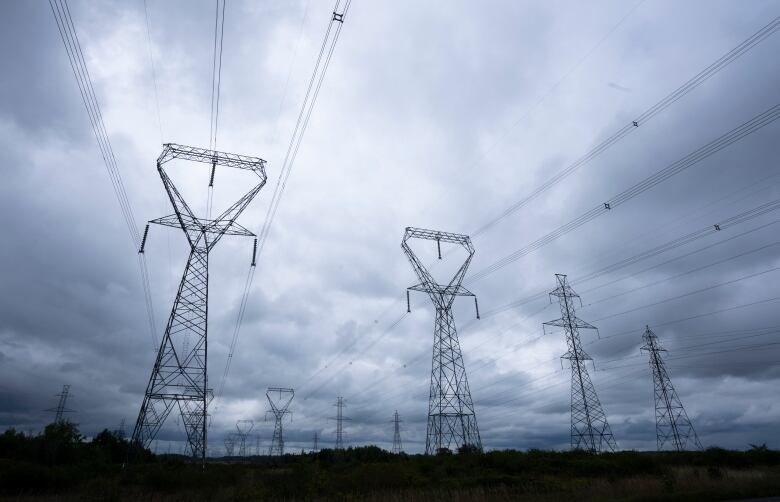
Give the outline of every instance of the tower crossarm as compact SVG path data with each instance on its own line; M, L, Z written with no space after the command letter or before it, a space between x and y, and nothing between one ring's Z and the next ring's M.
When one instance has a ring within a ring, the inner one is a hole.
M476 296L461 286L464 277L475 251L469 236L460 234L411 227L407 227L402 242L402 248L419 280L419 284L413 286L409 289L428 293L439 308L446 308L451 305L455 296ZM439 284L411 248L408 242L412 239L432 240L437 242L439 253L441 259L441 242L454 244L462 246L469 254L447 285Z
M440 286L442 285L436 285L432 288L428 285L422 284L418 284L407 288L410 290L429 293L430 294L439 294L447 296L476 296L476 295L461 285L454 286L452 285Z
M580 319L576 317L571 317L568 319L563 319L563 318L550 321L543 323L543 325L561 327L565 328L569 326L580 329L592 329L597 330L598 328L587 322Z
M158 164L163 164L174 159L180 159L227 167L235 168L253 171L257 175L265 182L266 177L265 170L266 161L260 158L206 149L197 147L187 146L170 143L164 145L163 151L157 160Z

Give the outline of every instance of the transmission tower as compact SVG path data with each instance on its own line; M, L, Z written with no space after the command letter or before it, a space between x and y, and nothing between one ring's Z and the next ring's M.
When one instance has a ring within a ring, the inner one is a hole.
M428 293L435 307L436 311L426 444L426 455L467 446L482 448L477 422L451 307L457 295L474 297L478 319L479 314L476 296L465 288L461 283L475 251L469 237L464 235L407 227L402 243L402 247L421 283L407 289L407 311L410 312L409 289ZM464 248L469 255L447 284L438 283L409 246L409 239L436 240L439 260L441 256L441 242L455 244Z
M61 393L55 395L60 398L56 407L45 410L46 411L54 412L55 416L54 423L62 423L64 420L64 414L73 412L73 410L66 407L67 402L69 395L70 385L64 384Z
M343 421L351 420L351 418L345 417L343 414L343 407L345 406L344 402L343 397L339 396L334 406L338 407L337 408L337 416L330 418L336 420L336 440L334 450L344 450L344 444L343 437L344 433L343 428Z
M235 221L266 183L265 161L259 158L167 143L157 161L157 169L174 210L173 214L149 221L156 224L182 229L190 246L190 252L159 350L149 380L133 433L132 442L136 447L147 448L155 437L176 403L185 425L191 454L205 465L207 422L207 409L212 393L208 386L207 371L208 285L208 263L209 253L224 235L248 236L254 237L253 233ZM214 219L196 217L163 168L165 164L175 158L211 165L211 186L217 166L246 170L257 176L256 183L246 194ZM149 227L147 223L139 252L143 253Z
M644 344L640 349L648 352L650 367L653 373L655 405L657 448L660 452L669 442L676 451L685 451L691 443L696 449L703 450L702 446L691 422L673 386L660 352L667 352L660 344L657 337L647 325L642 337Z
M313 447L312 452L315 453L319 451L318 444L319 436L317 431L315 431L313 435Z
M239 446L238 456L245 457L247 452L246 447L246 441L249 434L252 430L254 426L254 422L251 420L238 420L236 424L236 428L238 432L238 436Z
M394 429L394 436L392 449L392 453L399 454L403 452L403 447L400 432L400 422L399 415L396 409L393 419Z
M229 433L224 440L225 447L227 456L231 457L234 455L235 441L236 437L234 433Z
M266 396L271 408L266 414L266 418L269 413L273 414L275 421L274 431L270 448L269 455L273 456L275 455L280 456L284 455L283 423L285 415L292 415L288 408L294 396L294 390L290 388L270 387L267 389Z
M562 318L543 324L564 328L568 350L561 358L570 360L571 374L571 449L582 449L596 453L616 450L617 445L587 370L585 362L592 359L581 347L579 329L596 329L594 326L576 317L574 299L580 299L579 295L570 287L564 274L555 274L559 286L549 294L558 298Z

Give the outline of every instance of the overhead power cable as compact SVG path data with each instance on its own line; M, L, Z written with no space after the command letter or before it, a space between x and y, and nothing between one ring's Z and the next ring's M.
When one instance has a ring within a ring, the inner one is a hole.
M566 168L551 178L526 196L514 203L497 216L470 233L472 238L483 234L499 222L520 209L549 189L557 184L635 130L649 122L650 120L713 76L780 29L780 15L679 87L614 133Z
M613 210L637 196L652 188L756 131L780 118L780 104L777 104L679 160L658 171L636 184L593 208L576 218L528 245L515 251L472 275L469 279L470 284L480 280L509 264L546 245L600 216Z
M780 29L780 16L773 20L690 79L660 101L641 114L637 118L595 147L574 163L536 189L530 194L511 206L501 214L475 230L470 235L475 237L487 231L502 219L515 212L578 169L638 127L640 123L644 124L703 83L765 39ZM323 370L329 368L338 357L357 342L353 341L336 356L333 360L316 371L307 381L312 379ZM642 2L631 9L610 32L614 31ZM405 313L392 322L393 326L398 325L405 316ZM385 336L389 331L383 331L380 336Z
M343 8L339 13L339 7L343 1L337 0L335 4L307 90L298 117L280 172L264 222L263 226L258 238L256 257L259 260L261 254L288 180L322 85L351 2L351 0L345 0ZM237 344L244 315L248 294L251 288L254 275L253 269L248 276L234 328L229 352L218 395L222 393L228 374L236 344Z
M101 110L75 27L67 0L48 0L83 102L94 134L125 223L129 236L135 250L140 248L140 237L133 212L110 140L106 129ZM158 343L156 335L154 315L148 269L144 255L138 254L139 271L144 292L149 327L153 345L152 349L156 351Z

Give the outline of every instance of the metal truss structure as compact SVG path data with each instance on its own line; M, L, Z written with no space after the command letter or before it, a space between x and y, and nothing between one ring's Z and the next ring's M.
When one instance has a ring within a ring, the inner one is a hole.
M426 454L433 454L466 446L482 449L481 440L451 306L458 295L474 297L478 319L479 313L476 296L461 285L475 251L470 239L467 235L407 227L402 242L402 247L420 282L407 289L407 311L410 311L409 290L427 293L435 307L436 312L426 443ZM409 243L410 239L436 240L439 260L441 256L441 242L455 244L465 249L468 255L464 262L447 284L439 284L411 249Z
M236 422L237 435L239 448L238 452L238 456L243 457L247 456L247 439L250 433L254 427L254 420L243 419Z
M571 446L572 450L581 449L596 453L617 450L617 445L587 370L585 362L592 359L582 348L578 329L598 329L590 324L576 317L575 307L573 300L580 298L568 283L565 274L556 274L558 287L549 294L558 298L562 317L556 320L544 323L543 325L564 328L568 351L561 358L569 360L571 369Z
M392 449L392 453L399 454L403 452L403 447L400 432L400 422L399 415L396 409L393 419L394 429L394 435Z
M229 433L225 438L223 442L225 447L226 452L226 456L231 457L234 455L234 451L236 439L236 435L233 433Z
M73 412L74 411L66 407L66 406L70 391L70 385L64 384L61 392L55 396L59 397L58 404L55 408L51 408L44 411L54 412L55 416L54 423L58 424L64 422L64 414Z
M169 415L174 405L178 405L185 427L191 455L205 464L207 423L207 407L212 396L207 377L208 276L209 253L225 234L254 237L253 233L235 221L266 183L265 160L258 158L175 144L165 144L162 152L157 161L157 169L174 210L173 214L148 222L181 229L184 233L190 246L190 253L151 374L132 436L132 445L137 448L148 448ZM211 179L213 183L216 166L246 170L258 177L251 189L238 200L215 218L198 218L188 205L163 167L168 161L178 159L211 165ZM147 224L139 252L143 253L149 228Z
M347 420L347 421L352 419L343 415L343 407L345 406L343 397L339 396L335 405L337 408L337 416L331 418L336 420L336 439L334 449L337 450L344 450L344 438L343 421Z
M685 451L691 446L699 450L703 448L691 422L673 386L660 353L667 351L660 344L657 337L647 325L642 338L644 344L640 349L647 352L649 356L649 364L653 374L657 445L659 452L669 445L677 451Z
M294 390L290 388L268 387L266 394L267 399L271 408L266 414L270 413L274 416L275 422L271 445L269 451L269 455L274 456L280 456L284 455L283 423L285 416L293 414L288 409L294 396Z

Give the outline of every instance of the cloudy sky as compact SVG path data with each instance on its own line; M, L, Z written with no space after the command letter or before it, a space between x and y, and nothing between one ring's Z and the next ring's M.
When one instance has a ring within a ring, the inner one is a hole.
M780 123L770 123L545 245L533 243L780 102L780 35L776 32L523 207L482 228L780 15L777 1L428 2L354 0L252 285L232 367L211 412L210 449L216 454L238 419L253 419L263 449L269 445L273 423L264 421L268 386L294 387L292 422L286 426L288 448L309 448L316 430L324 447L333 443L336 396L345 397L347 443L391 446L393 412L398 409L406 451L424 450L434 311L421 293L412 293L412 313L406 316L405 289L417 281L399 245L406 226L472 234L476 252L465 285L478 295L483 318L475 322L472 302L459 298L454 309L482 439L486 448L568 448L569 436L569 369L558 359L566 350L562 332L542 330L542 323L560 317L558 306L542 294L555 288L555 273L568 273L583 301L577 315L597 326L600 333L582 332L583 347L595 360L590 373L620 448L655 449L653 386L646 355L639 352L644 325L650 325L668 350L669 372L704 445L738 448L761 442L780 448L780 365L779 211L767 212L662 252L641 254L780 198ZM131 431L155 356L136 257L47 1L0 2L0 137L3 166L0 199L5 229L0 251L0 427L38 431L48 422L62 384L71 384L71 416L88 436L126 421ZM154 165L163 142L208 147L215 3L148 0L149 33L142 2L72 2L70 6L137 224L172 212ZM228 1L226 9L218 148L267 159L268 184L239 221L259 233L332 8L331 1ZM220 385L251 256L251 240L227 236L210 256L209 374L215 390ZM186 240L174 229L153 226L146 247L158 339L162 334L187 255ZM171 171L195 210L205 212L208 167ZM214 207L222 207L247 189L238 179L217 176ZM171 415L156 447L178 451L184 437L179 420ZM458 254L447 253L434 270L443 282ZM435 265L433 249L418 247Z

